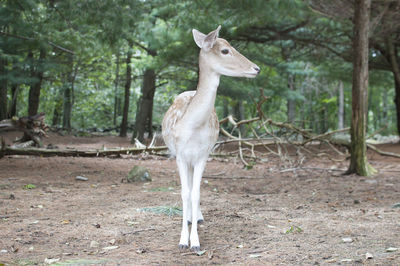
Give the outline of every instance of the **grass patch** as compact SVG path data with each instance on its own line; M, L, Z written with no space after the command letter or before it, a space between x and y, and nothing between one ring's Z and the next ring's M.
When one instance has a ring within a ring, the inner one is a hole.
M23 185L23 189L27 190L31 189L35 189L37 187L33 184L28 184L24 186Z
M155 187L157 188L152 188L147 191L152 192L157 192L159 191L166 192L174 190L174 188L172 187Z
M299 233L303 232L303 229L297 226L292 226L284 233L288 234L293 233Z
M174 206L157 206L155 207L147 207L138 209L138 211L143 212L149 212L157 214L162 214L170 216L182 216L182 209L178 207Z

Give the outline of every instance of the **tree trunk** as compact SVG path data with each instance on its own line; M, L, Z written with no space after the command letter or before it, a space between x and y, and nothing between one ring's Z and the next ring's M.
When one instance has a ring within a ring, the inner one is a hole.
M58 90L57 95L55 101L53 113L52 122L52 126L59 126L60 124L61 115L63 106L63 93L64 93L61 88L59 89Z
M136 137L142 143L144 139L144 135L145 131L149 132L149 137L153 136L152 135L152 120L153 100L156 88L155 84L156 80L156 75L154 69L149 68L144 71L142 90L142 94L139 100L138 107L139 108L137 113L134 133L132 137L132 142L133 144Z
M131 63L132 52L131 50L132 44L130 41L129 44L126 60L126 74L125 91L124 100L123 115L121 124L120 137L126 137L127 135L127 127L128 121L129 105L130 96L131 78L132 80L131 73L131 67L130 63Z
M120 61L119 63L120 57L120 53L119 49L118 49L116 57L116 69L114 85L114 110L113 123L114 127L116 124L116 120L118 115L119 107L119 98L118 91L119 77L119 73Z
M11 97L12 97L8 113L8 118L12 118L12 117L16 116L16 112L17 100L19 86L17 84L13 84L11 87Z
M289 96L289 98L287 101L287 113L288 121L289 123L293 123L295 120L296 109L296 105L295 100L291 99L290 100L291 96ZM289 91L294 91L296 90L295 86L294 77L292 74L289 74L288 81L288 85Z
M37 63L35 68L35 66L31 66L31 77L37 80L30 86L29 95L28 110L28 114L29 116L33 116L37 114L39 106L40 94L40 92L42 84L44 69L44 62L43 62L46 56L46 53L44 49L40 49L40 53L38 62ZM31 51L28 56L33 62L33 54Z
M339 81L338 92L338 129L343 129L344 127L344 91L343 82L341 81Z
M347 174L355 173L362 176L368 176L373 174L377 171L369 165L366 155L366 134L368 91L368 60L369 44L368 40L370 13L371 0L355 0L355 4L354 8L355 12L354 23L353 50L354 55L353 68L352 104L351 138L351 148L350 146L351 158L350 165Z
M70 130L71 128L71 117L73 101L73 76L74 78L73 69L73 55L69 56L70 71L66 76L66 81L64 86L63 117L63 128Z
M6 119L7 119L7 72L6 67L7 63L6 59L2 58L0 58L0 121Z
M394 101L396 106L397 122L397 129L399 136L400 134L400 83L396 78L395 83L395 96Z
M398 59L396 47L394 46L393 41L391 37L387 37L386 40L386 46L388 53L388 59L391 65L395 83L395 97L394 101L396 106L397 120L397 129L399 136L400 134L400 70L399 61Z

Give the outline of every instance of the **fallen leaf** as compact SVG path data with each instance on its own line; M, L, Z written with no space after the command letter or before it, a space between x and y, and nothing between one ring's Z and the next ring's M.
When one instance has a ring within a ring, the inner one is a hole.
M400 202L395 204L391 207L394 208L400 208Z
M117 249L120 247L118 246L107 246L109 247L104 247L103 250L112 250Z
M49 258L45 258L44 262L47 264L52 264L59 261L61 259L59 258L53 258L55 259Z
M95 248L99 247L99 243L96 241L92 240L90 243L90 248Z
M88 181L88 178L81 176L76 176L76 178L75 179L79 181Z
M342 241L345 243L349 243L353 242L353 239L348 237L344 238L342 238Z
M197 256L201 256L205 254L206 250L202 250L204 251L200 251L196 252Z
M210 261L213 257L213 250L210 250L208 253L208 259L210 259Z

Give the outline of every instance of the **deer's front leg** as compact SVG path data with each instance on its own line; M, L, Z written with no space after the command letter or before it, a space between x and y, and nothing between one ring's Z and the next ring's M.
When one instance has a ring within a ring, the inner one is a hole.
M181 189L182 207L183 211L182 228L180 240L179 245L179 249L182 250L188 248L189 244L189 238L188 221L187 223L189 212L188 214L190 200L191 194L190 196L190 191L188 179L190 176L188 172L189 168L185 161L178 157L176 159L180 177L181 185Z
M195 165L194 169L192 189L191 193L192 215L192 225L191 229L190 238L191 249L196 252L200 251L200 244L197 229L199 217L200 194L200 188L202 176L205 167L206 161L207 160L203 160L201 161Z

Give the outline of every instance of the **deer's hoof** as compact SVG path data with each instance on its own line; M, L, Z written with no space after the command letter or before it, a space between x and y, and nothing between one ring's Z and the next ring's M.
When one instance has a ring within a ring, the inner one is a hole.
M200 251L200 246L192 246L191 249L191 251L196 252L196 253Z
M200 224L204 222L204 220L203 219L199 219L198 222L198 224ZM188 225L191 225L192 223L192 222L188 220Z
M182 251L186 250L188 247L188 245L179 244L179 250Z

